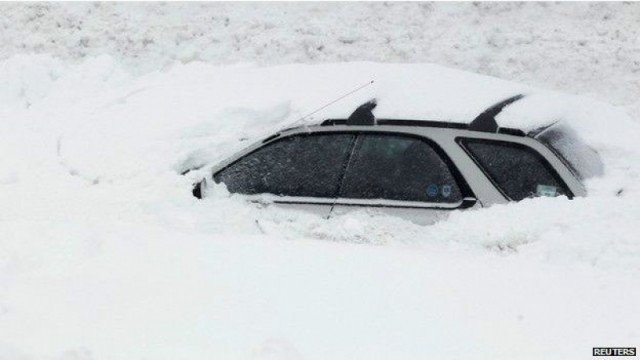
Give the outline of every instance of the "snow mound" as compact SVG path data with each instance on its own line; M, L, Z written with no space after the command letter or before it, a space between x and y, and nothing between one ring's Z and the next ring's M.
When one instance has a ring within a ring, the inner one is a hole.
M117 60L104 55L72 65L47 56L21 56L0 62L0 273L0 357L11 358L256 358L260 359L447 358L521 358L524 350L529 357L575 358L597 344L631 344L639 333L637 276L640 272L640 221L640 157L636 140L639 126L621 110L592 99L566 95L428 64L347 63L343 64L262 66L247 64L220 66L194 62L140 75L128 74ZM528 129L562 119L603 157L605 175L588 180L589 197L569 201L541 198L474 211L454 213L448 220L426 228L398 218L382 217L366 210L327 220L308 213L257 208L217 187L211 198L200 201L191 196L191 183L199 174L179 175L180 169L192 163L220 160L254 140L295 123L316 123L325 118L348 116L355 107L374 97L379 100L378 117L468 121L491 104L520 92L528 96L499 115L500 125ZM303 116L373 79L374 84L308 117Z

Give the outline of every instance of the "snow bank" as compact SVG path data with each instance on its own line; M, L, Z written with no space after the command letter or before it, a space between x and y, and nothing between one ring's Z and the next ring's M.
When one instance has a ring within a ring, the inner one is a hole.
M460 69L578 94L587 94L630 109L635 114L640 114L640 61L640 30L638 23L640 4L632 2L516 3L320 3L219 3L192 4L168 3L66 3L0 4L0 59L7 59L16 54L51 54L69 61L81 61L87 57L107 54L139 71L151 71L180 62L200 61L222 64L252 61L262 64L317 63L356 61L437 63Z
M637 277L640 273L639 176L638 127L622 110L593 100L566 95L432 65L358 63L261 67L247 64L218 66L202 63L177 64L162 71L132 75L116 59L102 55L74 65L46 56L22 56L0 62L0 287L0 357L84 359L187 358L265 359L442 358L579 358L599 344L634 345L639 332ZM278 128L290 125L324 104L374 78L374 84L305 120L313 123L325 117L346 116L360 103L377 96L380 117L426 117L464 122L496 101L522 91L530 96L509 108L498 118L502 125L529 128L562 118L573 126L604 158L606 176L588 181L589 197L568 202L561 199L537 199L470 212L455 213L447 220L429 228L363 211L326 220L307 213L255 208L217 188L212 197L200 202L190 195L191 178L178 175L180 166L195 156L213 161Z

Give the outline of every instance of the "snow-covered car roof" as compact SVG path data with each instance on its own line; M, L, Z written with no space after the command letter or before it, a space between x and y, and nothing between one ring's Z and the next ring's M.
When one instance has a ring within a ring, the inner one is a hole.
M321 125L330 125L355 123L383 125L396 125L442 127L493 133L499 133L518 136L528 136L534 138L549 148L565 163L578 179L583 180L596 176L602 175L604 171L604 165L597 152L586 144L582 140L571 127L561 121L557 121L530 131L526 133L519 129L501 127L495 118L506 108L525 97L521 94L517 94L494 104L486 109L467 124L425 120L410 120L376 119L371 111L378 105L374 100L360 106L349 118L344 120L338 119L325 120Z
M562 125L574 131L574 136L588 146L597 149L612 143L627 147L635 147L635 142L624 129L634 126L624 111L593 99L540 89L496 78L429 64L387 64L359 62L335 64L298 64L263 67L251 65L233 66L212 70L205 83L201 73L183 74L184 83L173 84L171 89L162 90L170 101L191 103L202 120L196 124L219 134L224 127L225 142L184 155L178 160L177 169L184 170L183 165L219 161L247 146L243 141L256 141L269 136L281 129L304 125L317 125L328 119L345 119L357 107L373 98L377 99L376 118L383 119L423 120L467 124L491 105L518 94L524 94L524 98L505 108L496 118L501 128L513 128L528 133L552 124ZM185 97L184 93L195 86L196 81L199 96L212 100L205 103L191 96ZM607 126L614 119L620 127ZM181 126L187 126L192 119L182 121ZM225 84L220 87L213 79Z

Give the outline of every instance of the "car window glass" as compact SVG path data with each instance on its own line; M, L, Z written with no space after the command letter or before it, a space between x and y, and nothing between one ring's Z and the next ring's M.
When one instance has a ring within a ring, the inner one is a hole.
M459 187L447 164L431 145L424 141L413 137L394 135L370 135L360 135L349 164L341 190L341 197L345 198L366 199L381 199L411 201L452 203L461 201L462 197Z
M565 186L558 177L544 158L533 150L522 145L511 143L481 140L463 139L461 143L484 171L506 196L512 200L519 201L525 198L539 196L552 196L565 195L569 193Z
M268 193L284 196L320 197L331 198L336 197L339 184L349 152L355 136L348 134L315 134L292 136L271 143L248 155L217 173L214 178L216 182L224 182L231 193L253 194Z
M571 170L578 178L582 180L597 176L601 176L604 171L604 166L597 152L584 143L573 129L567 126L561 124L549 127L544 130L535 136L535 138L556 152L565 162Z

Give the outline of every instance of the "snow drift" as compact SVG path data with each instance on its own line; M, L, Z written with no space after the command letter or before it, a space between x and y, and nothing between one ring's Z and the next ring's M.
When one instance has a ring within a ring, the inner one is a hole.
M264 67L248 64L218 66L202 63L176 64L164 70L138 75L129 74L115 59L102 55L74 65L46 56L19 56L0 62L0 330L0 358L130 359L223 358L295 359L422 358L582 358L595 346L604 344L637 346L640 261L640 213L638 124L619 109L592 99L566 95L433 65L358 63ZM453 214L448 220L426 228L397 218L375 217L365 211L325 220L306 213L256 208L221 190L202 202L190 196L191 183L200 173L178 174L186 162L217 161L254 140L285 126L347 115L359 104L376 96L378 117L468 121L492 103L517 93L527 93L527 98L506 109L498 118L500 125L528 130L561 119L600 154L605 164L605 175L587 181L589 196L571 201L547 198ZM372 79L374 84L309 117L303 116Z

